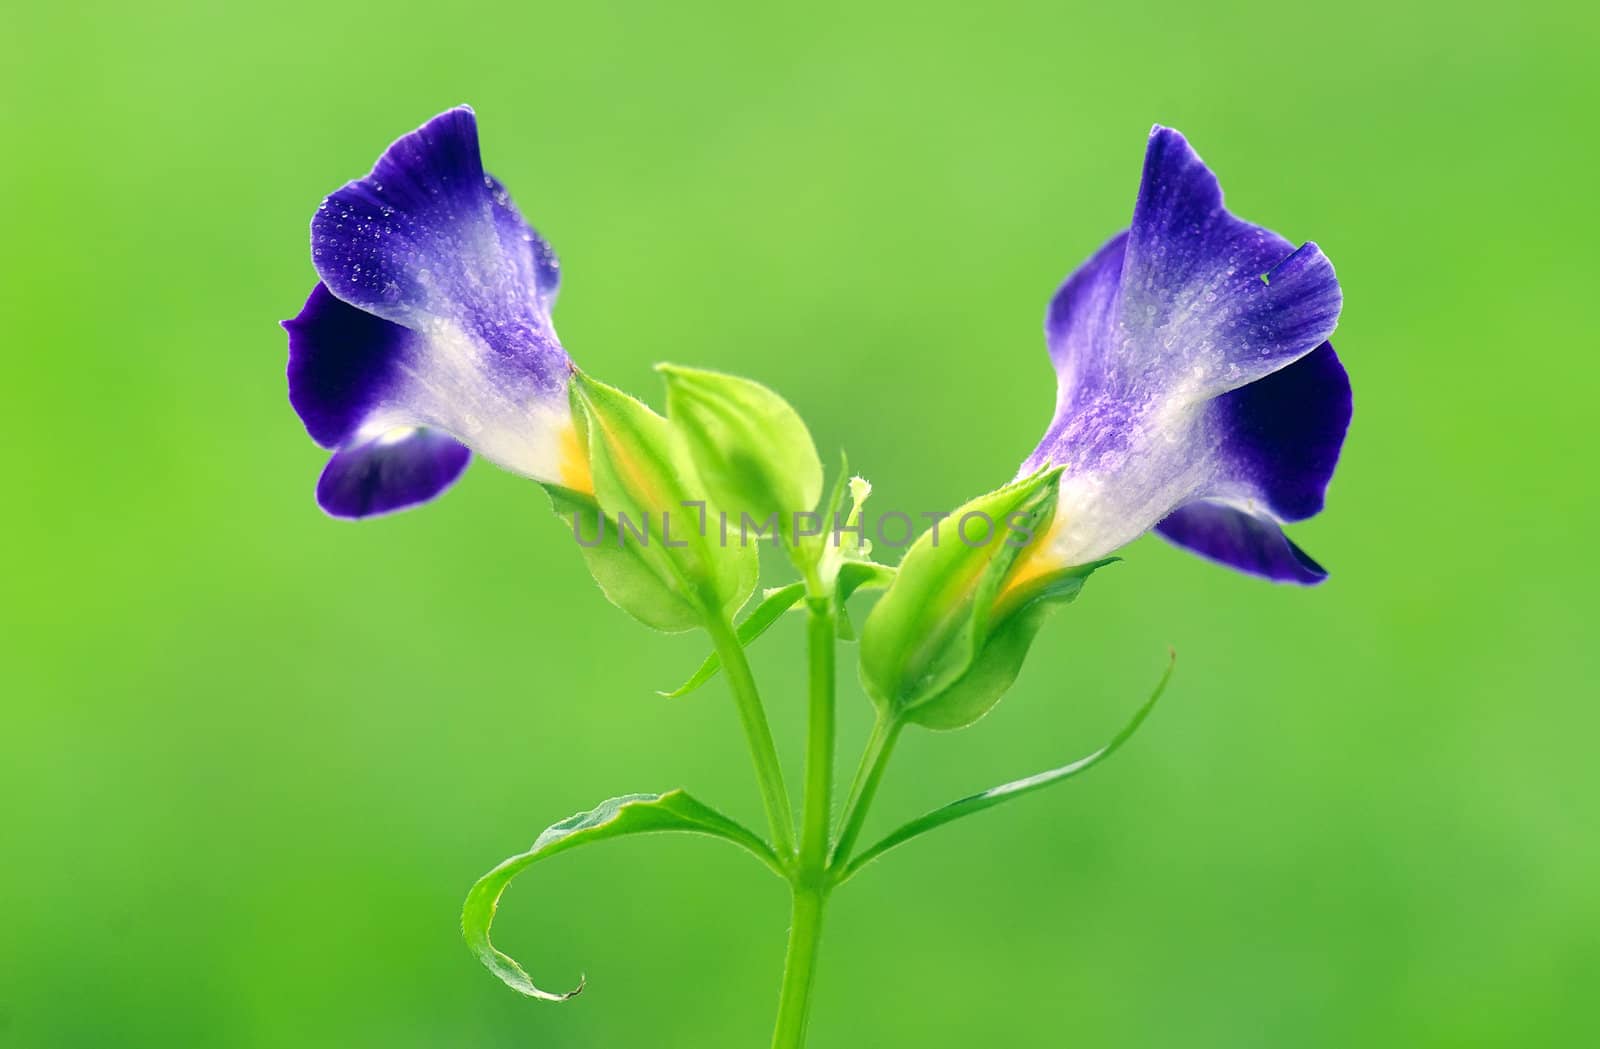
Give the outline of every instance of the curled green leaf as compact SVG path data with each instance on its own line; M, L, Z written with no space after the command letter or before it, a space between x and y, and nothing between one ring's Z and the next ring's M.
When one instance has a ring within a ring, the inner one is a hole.
M845 863L836 876L835 885L846 881L861 869L892 849L932 829L1055 784L1079 774L1107 759L1133 736L1153 710L1168 684L1175 668L1176 652L1170 655L1168 665L1152 694L1127 723L1108 743L1090 754L1071 763L980 792L946 805L907 823Z
M490 939L490 930L501 895L512 880L535 863L584 844L629 835L677 831L717 837L740 845L782 876L782 868L772 850L753 833L678 789L661 794L632 794L610 799L589 811L578 813L547 828L528 851L507 859L479 880L468 894L462 913L462 928L465 941L481 962L507 985L525 996L546 1001L564 1001L582 992L584 984L568 992L550 992L540 988L514 959L495 948Z
M803 597L805 585L797 582L768 592L753 612L737 625L736 636L741 647L746 647L762 635ZM711 653L690 678L677 688L669 691L657 691L664 698L679 698L697 689L713 678L721 668L721 659L716 653Z

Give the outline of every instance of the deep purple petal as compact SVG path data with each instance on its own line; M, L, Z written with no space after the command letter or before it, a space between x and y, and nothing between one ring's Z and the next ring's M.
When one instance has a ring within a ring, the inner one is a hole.
M1275 581L1314 586L1327 578L1327 571L1292 542L1277 523L1219 503L1197 501L1185 505L1168 516L1156 526L1156 531L1174 543L1221 564Z
M350 439L383 400L386 388L394 382L396 369L419 338L414 332L340 301L319 281L296 317L282 322L289 339L288 383L290 400L315 442L332 449Z
M1265 376L1315 348L1331 336L1343 301L1332 265L1314 243L1295 248L1288 240L1265 228L1236 218L1225 208L1218 180L1179 132L1157 126L1150 138L1124 262L1122 318L1132 345L1124 356L1124 371L1134 377L1152 368L1200 394L1213 395Z
M1207 409L1223 439L1219 477L1200 494L1262 503L1278 521L1300 521L1323 509L1325 492L1335 469L1352 414L1350 380L1331 343L1324 343L1311 353L1279 371L1216 398Z
M564 389L569 361L554 334L548 311L559 284L559 268L552 250L524 221L502 185L482 170L475 116L467 106L445 112L392 144L366 177L352 181L326 199L312 220L313 262L321 279L339 298L386 319L429 335L468 341L492 356L500 379L554 395Z
M461 476L471 457L470 450L444 433L427 429L397 430L340 450L327 463L317 485L317 502L328 514L344 518L364 518L403 509L431 500Z

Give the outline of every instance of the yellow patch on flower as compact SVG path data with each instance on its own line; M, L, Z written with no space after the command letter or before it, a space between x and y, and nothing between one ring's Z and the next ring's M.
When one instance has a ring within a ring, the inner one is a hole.
M1011 599L1039 579L1067 567L1054 552L1054 539L1064 523L1058 514L1042 534L1035 537L1029 547L1012 567L995 599L993 609L997 616L1006 608Z
M570 489L589 495L594 495L594 484L588 459L574 424L569 423L560 433L558 466L561 484Z

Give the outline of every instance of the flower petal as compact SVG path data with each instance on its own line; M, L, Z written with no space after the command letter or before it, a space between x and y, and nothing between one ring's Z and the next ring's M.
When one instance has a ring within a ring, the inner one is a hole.
M315 442L332 449L350 439L362 426L369 414L383 404L405 358L416 349L420 335L341 301L319 281L298 316L281 323L288 333L289 349L288 380L290 401Z
M1349 378L1331 343L1324 343L1316 350L1279 371L1214 399L1208 404L1206 424L1219 439L1213 475L1198 493L1202 498L1184 505L1157 525L1157 531L1170 541L1234 568L1271 579L1309 585L1321 582L1328 573L1283 534L1280 523L1306 519L1320 511L1351 418L1352 406Z
M1118 356L1125 340L1120 331L1121 286L1128 232L1124 231L1116 235L1067 278L1053 296L1046 315L1046 337L1051 359L1058 372L1058 414L1113 384L1123 368Z
M1276 581L1313 585L1327 579L1327 572L1287 537L1276 522L1218 502L1202 500L1187 504L1161 521L1155 528L1163 537L1202 556L1230 567Z
M423 334L347 304L319 282L296 317L282 323L289 335L290 358L288 369L290 400L315 441L333 449L352 441L398 429L426 427L446 432L502 467L532 478L588 490L572 448L576 438L565 390L548 393L515 373L496 368L497 358L478 343L446 328Z
M1276 233L1233 216L1225 207L1217 179L1180 133L1157 125L1149 140L1141 185L1128 238L1122 284L1121 316L1130 344L1120 356L1123 377L1131 384L1161 379L1193 399L1218 394L1275 371L1327 341L1337 322L1343 299L1332 265L1314 243L1297 248Z
M516 335L520 324L549 331L549 310L559 283L558 263L547 243L524 222L503 186L482 170L475 114L464 106L443 113L389 146L367 177L350 182L325 200L312 220L313 261L320 277L340 298L387 319L419 329L447 320L493 343L495 335ZM556 346L556 354L535 363L559 378L565 357ZM507 344L496 348L509 353L523 348Z
M327 463L317 485L317 502L328 513L336 517L362 518L399 510L431 500L460 477L471 457L469 449L444 433L424 428L390 430L339 450Z
M1201 495L1262 505L1278 522L1306 520L1323 509L1325 491L1333 474L1352 414L1350 380L1331 343L1325 342L1314 351L1281 370L1216 398L1207 406L1211 424L1222 437L1218 473Z

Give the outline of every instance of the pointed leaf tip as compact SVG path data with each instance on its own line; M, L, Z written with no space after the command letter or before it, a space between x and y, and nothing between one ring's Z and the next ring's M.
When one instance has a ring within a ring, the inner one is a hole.
M885 853L930 830L1060 782L1085 771L1110 757L1137 732L1162 696L1175 670L1176 652L1169 645L1169 662L1153 692L1118 733L1104 746L1084 757L1061 767L1032 775L966 797L935 810L905 824L836 869L834 885L841 884Z
M572 991L552 992L541 989L515 960L495 947L490 938L490 929L502 895L513 879L535 863L566 850L598 840L639 834L677 831L718 837L743 847L780 875L783 870L772 850L749 830L679 790L658 794L631 794L609 799L592 809L562 820L543 831L528 851L511 857L484 876L471 889L464 904L461 922L464 939L479 960L508 986L527 997L552 1002L567 1001L583 992L588 983L585 975Z

